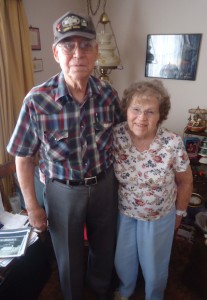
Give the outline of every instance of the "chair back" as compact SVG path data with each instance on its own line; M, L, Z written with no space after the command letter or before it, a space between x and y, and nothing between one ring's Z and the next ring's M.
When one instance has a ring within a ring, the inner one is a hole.
M14 174L16 171L15 161L11 161L4 164L0 164L0 192L2 200L5 210L11 211L11 207L9 201L9 193L14 192Z

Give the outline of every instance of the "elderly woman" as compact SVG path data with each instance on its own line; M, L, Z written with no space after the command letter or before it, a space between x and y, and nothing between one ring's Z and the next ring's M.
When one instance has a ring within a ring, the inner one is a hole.
M192 174L187 154L181 137L174 133L160 126L167 118L170 108L170 96L161 81L154 80L135 83L125 90L122 101L122 108L127 117L127 121L116 126L114 130L114 155L115 159L114 166L116 176L119 182L119 209L118 232L115 265L120 282L119 288L115 296L115 300L127 300L133 293L136 285L140 264L145 282L146 300L159 300L163 299L168 276L168 269L174 232L180 225L182 217L186 216L186 211L192 191Z

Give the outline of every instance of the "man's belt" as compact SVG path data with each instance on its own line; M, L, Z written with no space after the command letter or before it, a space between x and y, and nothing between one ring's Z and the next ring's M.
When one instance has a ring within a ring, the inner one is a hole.
M95 176L86 178L79 180L64 180L56 179L52 179L52 181L56 181L69 186L73 186L86 185L84 186L96 185L98 182L99 181L107 174L107 171L104 171Z

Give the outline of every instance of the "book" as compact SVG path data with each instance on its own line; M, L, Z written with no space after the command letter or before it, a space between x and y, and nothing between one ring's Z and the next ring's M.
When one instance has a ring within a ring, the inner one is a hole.
M186 137L185 139L184 137L184 142L187 153L190 160L195 159L199 158L198 157L198 153L200 145L201 142L199 138L195 137Z
M6 230L0 230L0 258L4 258L17 257L24 255L25 252L27 247L31 231L31 227L27 227L27 228L14 229Z

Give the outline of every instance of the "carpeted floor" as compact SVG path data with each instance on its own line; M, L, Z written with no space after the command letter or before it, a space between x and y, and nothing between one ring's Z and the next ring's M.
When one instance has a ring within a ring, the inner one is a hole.
M165 300L207 300L207 248L204 244L204 239L202 233L196 230L195 236L193 242L188 241L180 238L175 238L173 244L171 259L170 263L168 284L166 291ZM48 281L43 288L37 300L63 300L60 288L56 263L49 238L48 237L47 245L50 255L51 275ZM144 300L144 282L142 277L140 277L137 282L137 287L134 295L132 299L135 300ZM88 289L86 287L84 300L95 300L93 293ZM87 246L86 248L86 256L87 254Z

